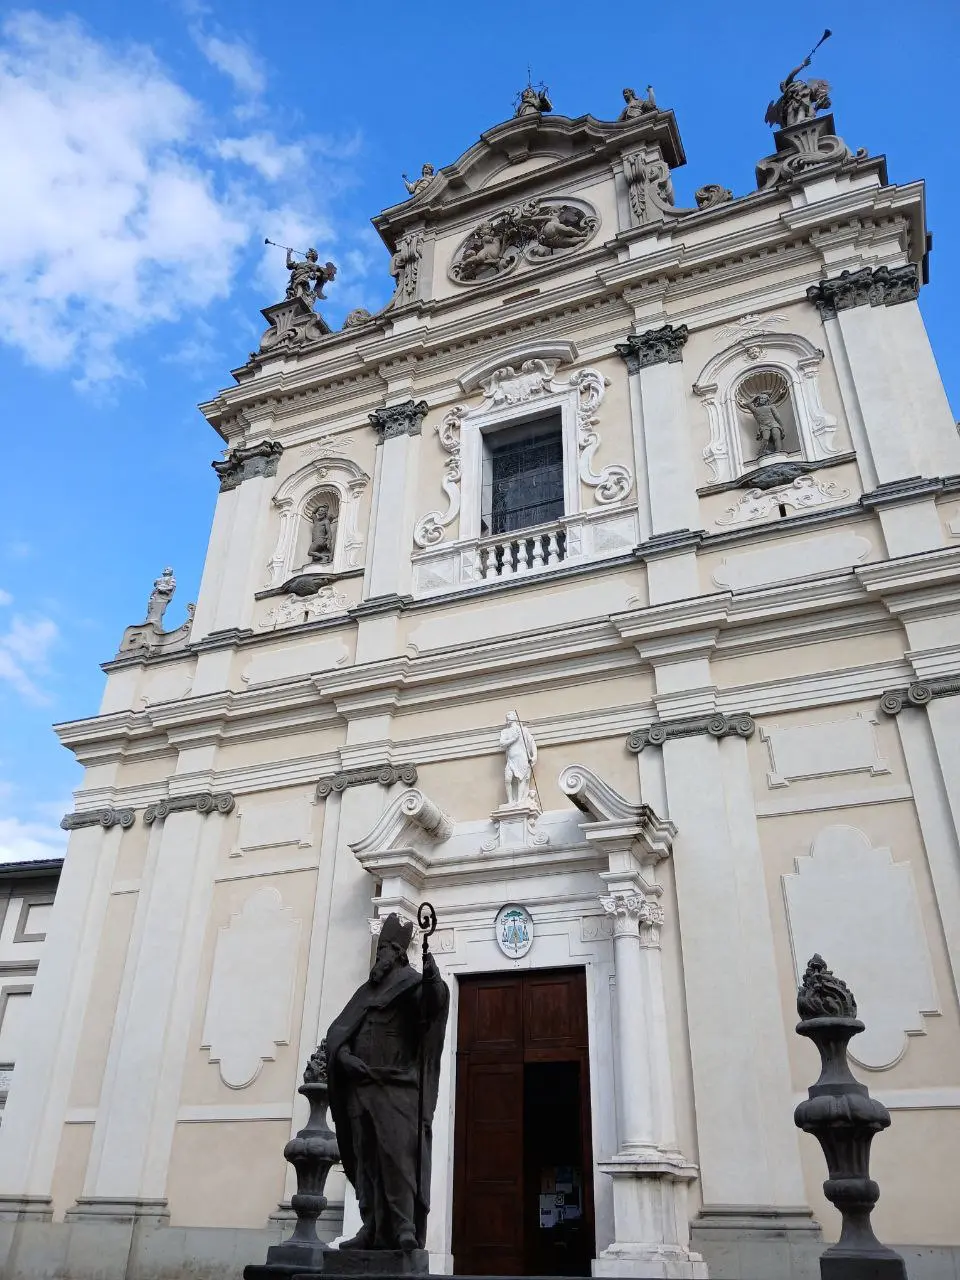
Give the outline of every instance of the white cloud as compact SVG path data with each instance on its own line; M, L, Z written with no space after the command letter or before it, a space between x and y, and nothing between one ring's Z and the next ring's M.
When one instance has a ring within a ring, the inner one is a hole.
M76 369L86 385L124 374L119 352L127 340L157 322L185 320L190 324L231 294L245 259L266 236L302 247L313 245L343 265L330 299L340 301L364 255L349 257L355 242L364 250L365 229L334 226L330 206L353 181L352 164L361 144L357 137L282 137L261 129L239 137L235 124L221 136L209 111L172 78L149 49L136 45L113 46L98 40L74 18L54 19L23 10L7 17L0 29L0 191L0 339L20 348L28 360L44 367ZM265 72L244 44L202 31L203 13L192 15L194 38L243 93L253 98L265 89ZM263 291L261 306L282 296L283 254L271 248L242 279ZM309 170L310 181L291 184L289 175ZM371 291L356 278L352 292Z
M306 164L307 160L304 146L300 144L282 145L272 133L261 132L240 138L227 138L219 141L216 148L219 155L226 160L238 160L256 170L269 181L274 182Z
M10 593L0 588L0 606L11 604L13 599Z
M152 321L176 317L185 306L197 306L229 292L236 254L250 231L215 191L207 170L188 150L202 116L198 105L165 74L150 52L136 45L114 52L94 41L74 19L53 21L34 13L16 13L3 23L0 47L0 111L6 123L0 134L0 188L6 193L0 209L0 329L37 364L56 368L80 359L90 380L116 373L115 342Z
M198 26L192 26L191 34L197 46L210 63L230 79L239 93L251 98L256 98L263 94L266 87L266 75L260 60L254 51L242 40L227 40L215 35L206 33Z
M52 823L41 821L30 821L0 812L0 863L32 861L63 857L67 834Z
M58 628L51 619L41 617L30 622L19 615L14 615L6 631L0 634L0 682L5 682L29 702L44 703L50 699L37 683L37 679L46 672L49 651L59 638Z

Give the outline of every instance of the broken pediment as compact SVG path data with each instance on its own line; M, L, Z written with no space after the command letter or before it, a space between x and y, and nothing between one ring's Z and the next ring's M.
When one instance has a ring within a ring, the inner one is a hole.
M529 198L548 172L552 184L599 162L608 165L624 152L647 146L658 146L669 169L686 163L674 115L669 111L655 110L624 121L605 122L588 115L573 119L560 115L526 115L513 118L486 131L476 143L451 164L430 173L428 178L407 184L414 189L409 198L374 217L373 223L392 252L406 231L453 217L467 217L472 210L481 210L493 200L500 202Z

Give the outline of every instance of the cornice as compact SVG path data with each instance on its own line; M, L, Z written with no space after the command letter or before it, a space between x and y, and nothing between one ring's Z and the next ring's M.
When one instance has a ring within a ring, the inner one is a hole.
M226 390L200 408L217 430L227 417L261 404L278 403L314 388L326 405L343 399L335 394L341 386L349 397L360 393L362 383L375 383L381 395L385 387L381 368L392 361L429 360L434 368L446 359L463 360L458 338L475 350L478 336L492 347L507 337L503 322L525 329L557 324L556 312L575 299L578 307L598 305L609 295L669 277L669 297L680 300L688 289L702 295L705 272L719 283L740 277L758 289L767 257L771 270L783 271L783 255L794 241L793 261L810 265L809 277L790 291L800 301L805 286L815 284L822 272L822 257L812 241L817 229L827 230L837 221L867 220L871 214L906 209L923 196L921 184L910 184L905 188L856 188L806 207L800 215L782 194L745 198L720 207L732 223L742 214L751 216L758 205L770 204L771 217L758 226L733 226L725 235L691 242L687 219L654 228L665 243L657 253L614 262L619 236L576 258L537 268L514 306L463 315L465 299L459 296L435 301L421 308L426 322L414 332L379 335L359 344L355 332L332 335L304 351L295 367L273 372ZM508 299L515 284L500 280L470 292L471 304L489 288L491 298L504 294ZM904 246L913 261L920 262L922 247ZM581 271L594 261L595 276L585 279ZM563 281L559 289L542 288L556 277ZM671 314L670 319L690 322L685 314ZM620 315L626 314L622 300L616 302ZM490 332L493 319L499 332Z

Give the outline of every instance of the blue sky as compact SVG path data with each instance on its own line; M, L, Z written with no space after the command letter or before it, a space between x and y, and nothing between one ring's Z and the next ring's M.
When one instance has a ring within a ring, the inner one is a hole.
M678 203L691 204L695 187L717 181L744 195L755 187L754 164L771 149L763 112L779 81L830 24L835 33L818 55L814 71L831 82L837 128L851 146L887 154L891 181L927 179L928 220L936 241L922 307L955 411L960 415L960 356L953 336L960 297L960 167L956 162L956 69L960 52L960 9L955 2L773 5L579 3L454 5L433 0L408 5L200 0L77 0L76 5L0 6L0 387L4 422L0 517L0 858L46 856L62 848L57 824L81 772L50 730L50 723L96 713L104 680L98 664L115 654L124 626L142 620L152 581L166 563L175 566L179 587L165 623L176 626L196 593L217 488L210 464L219 442L194 407L227 383L263 331L258 309L281 297L282 254L264 249L263 237L318 249L340 266L324 312L335 326L353 306L380 307L391 294L386 255L368 219L404 195L399 172L452 162L484 129L508 117L529 63L562 114L615 118L623 85L655 85L659 103L676 111L688 164L674 174Z

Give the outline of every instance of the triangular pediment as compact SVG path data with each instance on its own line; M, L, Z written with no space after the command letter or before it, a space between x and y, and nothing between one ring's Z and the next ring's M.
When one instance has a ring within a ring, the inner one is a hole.
M632 120L607 122L588 115L575 119L553 114L530 115L513 118L487 131L455 161L439 169L431 181L406 200L385 210L372 221L391 251L402 234L414 227L421 227L479 210L489 203L522 199L543 188L544 180L561 182L586 168L606 166L620 154L651 144L658 144L670 169L684 164L685 158L673 112L655 111Z

